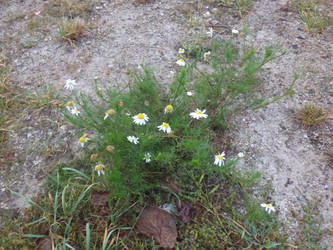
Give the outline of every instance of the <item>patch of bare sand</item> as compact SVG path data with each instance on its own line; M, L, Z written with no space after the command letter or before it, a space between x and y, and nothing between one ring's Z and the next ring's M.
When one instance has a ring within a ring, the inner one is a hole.
M311 129L302 128L296 121L295 113L306 104L315 104L333 112L333 27L329 27L322 34L306 32L304 24L294 11L287 8L287 1L274 1L258 0L242 22L250 28L250 32L246 39L259 48L269 45L279 45L281 51L286 51L285 55L264 66L266 71L262 74L263 85L262 94L268 98L282 94L293 81L295 72L299 73L300 77L295 83L294 88L295 94L291 97L286 97L263 108L247 111L243 117L237 117L232 123L231 129L238 132L233 132L235 151L245 151L246 157L241 166L244 170L254 165L263 175L263 182L271 181L274 191L271 200L277 206L279 215L286 223L291 239L295 238L299 228L298 221L294 217L294 213L302 215L302 206L315 200L319 201L319 209L324 219L323 228L327 231L333 228L333 166L326 160L325 151L333 149L333 122L331 118L322 126ZM322 243L332 249L332 236ZM332 13L333 9L333 2L327 1L326 9Z

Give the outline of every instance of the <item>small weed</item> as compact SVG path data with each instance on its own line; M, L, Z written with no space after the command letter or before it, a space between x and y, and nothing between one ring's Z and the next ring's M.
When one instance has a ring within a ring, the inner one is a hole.
M325 234L325 230L320 229L323 223L324 219L318 210L318 201L309 201L306 206L303 207L303 211L304 213L303 217L299 219L300 229L298 235L298 244L300 249L308 249L321 250L326 248L320 248L320 242Z
M319 125L325 122L328 116L327 112L326 112L320 107L313 105L306 105L298 112L297 117L299 123L305 127L307 127Z
M83 35L86 29L86 25L84 21L80 19L76 19L72 20L64 20L58 25L59 31L59 33L62 38L67 40L70 41L76 40Z
M329 19L324 15L322 11L319 10L317 5L321 1L315 0L299 0L294 2L293 1L294 7L295 6L300 17L305 23L309 31L313 31L322 32L325 28L325 27L329 25Z
M11 115L9 109L10 109L15 106L14 98L17 93L17 89L14 87L10 86L9 81L9 76L11 69L7 62L6 58L0 56L0 145L4 145L4 144L7 139L8 132L10 132L10 129L8 129L8 123L11 118ZM0 153L2 156L2 147L0 147Z
M51 16L58 17L66 17L72 19L79 17L86 19L87 19L93 10L94 6L95 6L96 0L50 0L47 4L47 11Z

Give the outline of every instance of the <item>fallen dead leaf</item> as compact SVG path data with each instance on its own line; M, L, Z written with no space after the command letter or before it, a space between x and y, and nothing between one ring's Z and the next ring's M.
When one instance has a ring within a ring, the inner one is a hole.
M160 244L162 248L168 249L172 249L175 245L177 237L177 231L175 222L173 216L167 212L161 209L157 208L145 208L138 221L136 231L153 239Z

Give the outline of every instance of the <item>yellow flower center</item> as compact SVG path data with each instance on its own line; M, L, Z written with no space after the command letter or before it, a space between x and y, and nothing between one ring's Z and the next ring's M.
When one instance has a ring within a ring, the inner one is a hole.
M204 56L207 57L209 56L209 53L205 53Z
M216 156L218 159L222 159L222 155L218 155Z
M179 62L184 62L184 59L179 59Z
M265 206L268 208L272 207L271 206L271 204L266 204Z
M115 110L113 109L109 109L108 111L107 109L107 113L109 116L113 116L111 115L115 114Z
M95 169L98 171L99 171L103 170L104 166L101 164L97 164L99 165L96 165Z
M167 123L162 123L162 127L167 128L169 127L169 124Z
M204 113L201 111L198 111L194 112L198 115L200 115Z
M86 137L83 136L79 138L79 142L82 143L84 143L86 141Z
M78 109L75 108L73 111L74 113L78 113L79 112Z
M171 105L167 105L166 108L167 111L172 111L173 110L173 106Z
M69 80L68 85L72 85L73 83L74 82L70 81Z
M68 101L66 105L66 106L71 107L73 106L73 102L72 101Z
M140 112L137 116L138 119L144 119L144 115L141 113Z
M179 51L181 53L185 52L184 51L184 49L180 48Z

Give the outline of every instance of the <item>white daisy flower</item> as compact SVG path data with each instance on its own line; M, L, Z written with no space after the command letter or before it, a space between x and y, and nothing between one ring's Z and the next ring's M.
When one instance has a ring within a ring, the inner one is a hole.
M179 48L178 52L179 54L183 54L185 51L185 49L183 48Z
M186 92L187 96L193 96L193 92L192 91L188 91Z
M193 118L198 119L203 118L207 118L208 116L209 115L205 114L206 110L201 110L197 108L195 111L190 113L190 116Z
M149 153L145 153L143 160L147 163L151 162L151 154Z
M82 148L83 147L84 147L86 142L89 140L88 135L89 134L84 134L84 135L80 137L78 141Z
M239 154L237 155L239 158L243 158L244 157L244 153L243 152L239 152L241 153L237 153Z
M110 117L115 114L115 110L114 109L111 109L107 110L105 114L104 119L105 121L110 115Z
M235 29L232 29L232 34L238 35L239 33L239 31Z
M73 90L75 85L76 85L76 81L75 80L71 80L70 79L66 80L66 82L64 88L71 90Z
M74 115L78 116L80 113L80 111L75 107L74 107L71 109L71 113Z
M144 113L140 113L132 117L133 118L133 122L136 124L141 125L145 125L146 123L149 119L149 117Z
M73 102L72 101L68 101L66 104L66 108L70 113L73 107Z
M214 164L215 165L221 166L224 165L225 156L225 152L222 152L222 153L215 155L215 159Z
M212 38L213 36L214 31L212 27L211 28L210 26L209 31L206 32L208 36Z
M164 110L164 114L169 113L171 113L173 110L173 106L169 104L169 105L166 106Z
M102 164L97 164L95 167L95 172L96 170L99 177L101 174L105 175L104 168L106 167Z
M184 60L185 59L178 59L176 63L177 65L181 66L185 66L186 64Z
M208 51L204 53L204 59L206 59L210 56L211 52L209 51Z
M270 204L262 203L261 206L262 207L266 209L264 210L270 214L271 212L275 212L275 208L271 205L273 204Z
M171 132L171 128L168 123L163 122L162 125L156 127L159 129L159 130L164 132L168 134Z
M138 138L134 136L128 136L127 139L128 141L134 144L138 144L139 142L139 138Z

